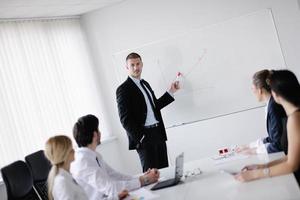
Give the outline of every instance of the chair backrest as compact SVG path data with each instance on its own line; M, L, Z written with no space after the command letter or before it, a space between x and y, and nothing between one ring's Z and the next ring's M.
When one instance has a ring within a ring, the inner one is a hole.
M25 199L33 199L31 200L39 199L33 188L33 180L31 172L28 167L24 161L19 160L14 162L9 165L2 168L1 171L3 180L6 186L8 200Z
M47 180L49 172L51 168L51 164L49 160L45 157L44 152L43 150L40 150L25 157L25 160L29 167L31 171L32 172L34 185L41 198L45 200L48 200L47 187Z
M51 168L51 164L49 160L45 157L44 152L43 150L40 150L25 157L25 160L29 167L32 173L34 182L43 182L47 180L49 172Z

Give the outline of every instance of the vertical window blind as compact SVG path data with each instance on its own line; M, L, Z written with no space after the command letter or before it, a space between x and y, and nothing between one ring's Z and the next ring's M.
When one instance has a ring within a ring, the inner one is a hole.
M59 134L64 134L72 137L72 126L80 116L88 114L94 114L100 117L101 113L100 92L97 86L97 76L95 75L93 63L90 57L86 39L81 28L79 18L73 18L71 19L55 19L35 20L13 21L0 21L0 139L1 143L0 148L0 168L16 160L23 159L28 154L43 148L46 140L51 136ZM104 137L108 137L107 131L103 131ZM100 128L105 130L102 123L100 121Z

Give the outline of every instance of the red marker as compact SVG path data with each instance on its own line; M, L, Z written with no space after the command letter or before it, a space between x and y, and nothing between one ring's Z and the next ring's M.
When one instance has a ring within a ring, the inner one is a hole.
M175 81L181 82L182 78L182 73L181 72L177 72L176 79Z

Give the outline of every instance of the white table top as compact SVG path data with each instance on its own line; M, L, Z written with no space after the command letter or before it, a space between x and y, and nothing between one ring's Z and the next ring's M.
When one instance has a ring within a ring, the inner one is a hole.
M245 159L231 161L221 164L215 165L214 161L210 158L206 158L186 163L184 166L184 171L193 170L199 167L203 173L194 177L190 177L184 180L184 182L172 187L166 188L160 190L152 191L154 193L159 195L159 199L186 200L200 199L203 200L213 199L222 200L268 200L270 199L275 200L280 199L293 200L300 199L300 190L293 174L257 180L251 182L243 183L237 181L230 175L225 173L221 173L219 169L226 169L237 172L243 167L248 164L266 163L267 162L282 157L284 153L273 154L256 156L252 156ZM174 177L174 167L170 167L161 170L161 177L168 178ZM152 185L147 187L152 188Z

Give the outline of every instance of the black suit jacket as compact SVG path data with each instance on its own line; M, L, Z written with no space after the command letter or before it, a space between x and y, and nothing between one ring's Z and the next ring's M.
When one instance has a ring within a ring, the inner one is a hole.
M267 118L267 127L268 137L265 138L263 142L266 143L270 143L267 147L267 149L268 153L272 153L282 151L287 147L283 147L283 144L280 142L287 137L286 132L286 115L284 110L282 106L276 103L272 96L271 97L268 105Z
M129 76L126 81L121 84L117 89L116 93L116 97L118 106L118 111L121 122L127 133L129 142L129 149L136 149L139 142L143 136L144 132L144 125L146 120L147 112L147 108L144 96L140 90ZM156 98L154 93L152 89L149 84L150 83L145 82L146 87L150 91L153 98L154 103L155 107L154 112L156 118L159 122L159 126L160 130L165 142L167 139L166 132L160 110L164 107L171 103L175 99L167 92L158 99Z

